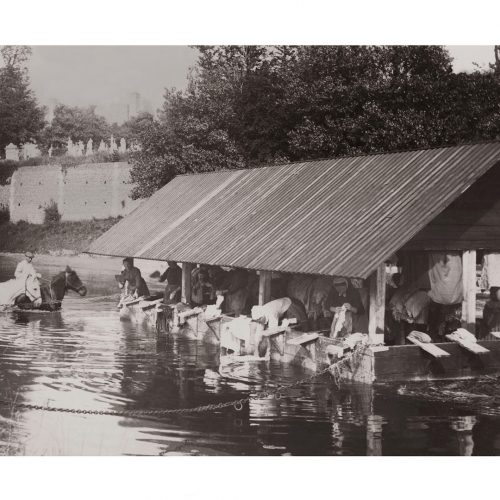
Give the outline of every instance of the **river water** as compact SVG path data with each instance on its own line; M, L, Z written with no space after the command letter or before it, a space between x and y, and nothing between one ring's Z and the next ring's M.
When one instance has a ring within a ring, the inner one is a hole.
M336 388L329 376L324 377L287 393L283 398L253 401L239 412L231 408L205 413L157 418L142 418L82 415L0 407L0 455L381 455L496 455L500 453L500 380L489 378L473 381L384 386L375 388L356 386ZM56 313L0 313L0 399L35 404L89 410L119 410L150 408L184 408L238 399L261 390L293 382L307 375L296 368L275 363L257 362L236 364L225 368L221 377L216 348L189 340L166 338L119 319L116 307L118 295L112 276L121 268L118 260L83 257L38 257L35 263L45 278L52 276L69 264L76 270L89 291L84 299L71 292L64 298L63 311ZM20 257L1 255L0 260L0 281L10 278Z

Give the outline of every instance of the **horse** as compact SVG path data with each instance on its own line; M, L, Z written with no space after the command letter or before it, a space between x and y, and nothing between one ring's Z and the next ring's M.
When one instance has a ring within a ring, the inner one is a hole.
M38 306L41 305L42 300L41 293L41 288L39 280L37 276L29 275L25 278L17 279L12 279L2 283L0 283L0 306L11 306L15 305L19 297L23 297L31 303Z
M16 305L22 309L39 309L45 311L56 311L60 309L62 304L63 299L67 291L71 290L77 293L82 297L86 295L87 289L83 284L76 272L67 266L65 270L57 274L49 281L41 286L41 304L37 306L26 296L20 296L16 301Z

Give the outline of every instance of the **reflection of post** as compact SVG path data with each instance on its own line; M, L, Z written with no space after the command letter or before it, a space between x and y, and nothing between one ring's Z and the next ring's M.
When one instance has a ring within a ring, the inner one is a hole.
M375 415L369 415L367 418L366 434L367 444L367 456L382 456L382 428L383 420L381 416Z
M459 417L454 417L450 425L453 430L457 432L457 436L459 448L459 456L472 456L474 445L473 436L472 434L473 428L476 422L476 416L457 416Z
M334 450L342 450L343 445L344 441L344 435L340 427L340 423L333 418L332 417L331 424L331 430L332 446Z

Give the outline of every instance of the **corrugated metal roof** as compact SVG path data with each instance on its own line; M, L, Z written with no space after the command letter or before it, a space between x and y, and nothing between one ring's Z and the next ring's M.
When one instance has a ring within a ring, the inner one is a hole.
M176 177L93 243L89 249L90 253L228 266L277 271L359 277L366 278L376 266L408 241L500 159L500 142L478 144L396 153L337 158L244 170L218 172Z

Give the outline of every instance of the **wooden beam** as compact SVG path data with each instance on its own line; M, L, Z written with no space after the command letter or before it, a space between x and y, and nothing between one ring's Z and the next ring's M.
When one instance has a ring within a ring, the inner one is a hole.
M316 341L319 337L319 334L315 333L307 333L298 337L288 340L287 339L287 344L294 345L304 345L304 344Z
M259 305L263 305L270 301L271 297L271 272L267 271L260 271L259 282L259 295L258 300Z
M486 354L490 352L488 349L480 345L473 341L462 339L455 334L449 334L445 336L449 340L456 343L468 351L478 355Z
M384 335L385 319L385 306L386 284L386 269L385 264L381 264L370 277L369 282L369 333L370 339L372 343L379 343L377 335Z
M436 358L445 357L451 356L450 354L442 349L431 343L424 343L408 335L407 339L412 343L416 345L429 354Z
M181 298L181 302L188 305L191 301L191 273L194 267L194 265L190 263L182 263L182 283Z
M462 314L462 327L475 334L476 320L476 250L467 250L462 252L462 273L463 291Z

